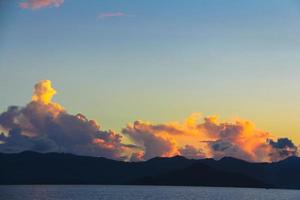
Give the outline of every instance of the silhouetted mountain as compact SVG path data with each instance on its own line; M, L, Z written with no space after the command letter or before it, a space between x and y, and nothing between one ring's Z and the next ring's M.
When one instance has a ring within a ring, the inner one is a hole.
M296 157L291 157L279 162L273 163L251 163L234 158L226 157L218 161L210 159L193 160L178 156L170 158L154 158L144 162L125 162L112 160L103 158L80 156L70 154L58 153L47 153L45 154L27 151L22 153L12 154L6 154L0 153L0 184L128 184L151 185L177 185L200 186L219 186L242 187L254 187L295 188L300 189L300 158Z
M221 169L229 172L233 172L247 175L256 179L262 181L271 185L278 188L291 188L300 189L300 158L293 156L279 162L271 163L251 163L241 160L229 157L226 157L218 161L211 161L207 162L206 160L200 160L198 161L207 165L216 169Z
M44 154L27 151L17 154L4 154L0 153L0 184L125 184L133 180L146 176L150 176L189 166L196 161L186 159L182 157L164 158L156 158L149 160L146 162L125 162L112 160L104 158L78 156L70 154L58 153L50 153Z
M172 171L167 173L152 177L145 177L135 181L131 184L146 185L170 185L199 186L207 186L230 187L270 187L272 186L262 182L255 179L242 174L233 173L215 169L206 165L200 163L196 163L186 168L181 169Z

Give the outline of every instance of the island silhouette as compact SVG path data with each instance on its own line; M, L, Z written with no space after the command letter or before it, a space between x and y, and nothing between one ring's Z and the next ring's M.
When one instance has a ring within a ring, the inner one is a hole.
M293 156L279 162L267 163L254 163L230 157L225 157L219 160L209 159L188 159L181 156L169 157L171 158L157 157L146 161L134 162L119 161L100 157L92 157L61 153L39 153L31 151L25 151L20 153L0 153L0 184L4 185L11 184L99 184L122 185L154 185L199 186L234 187L269 188L277 188L300 189L300 158Z

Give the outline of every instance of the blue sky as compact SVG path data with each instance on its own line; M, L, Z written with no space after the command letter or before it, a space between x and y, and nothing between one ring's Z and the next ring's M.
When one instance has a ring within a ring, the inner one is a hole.
M201 112L207 115L218 115L224 119L239 117L252 120L260 128L271 131L279 135L289 135L299 142L300 90L299 68L300 58L300 1L292 0L272 0L268 1L254 0L187 0L147 0L79 0L73 1L67 0L59 7L48 7L36 10L22 9L17 4L23 1L11 0L1 0L0 59L0 109L5 110L8 105L23 105L30 100L33 84L40 80L49 78L58 92L55 101L59 102L72 113L82 112L91 118L97 119L104 128L119 129L129 122L139 119L157 122L162 121L181 120L193 112ZM122 12L123 16L110 17L99 19L100 14Z

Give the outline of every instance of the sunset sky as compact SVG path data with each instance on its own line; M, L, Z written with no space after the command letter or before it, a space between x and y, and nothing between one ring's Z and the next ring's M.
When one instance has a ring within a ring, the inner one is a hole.
M41 80L51 80L52 86L57 92L53 100L72 114L83 113L87 118L96 120L103 130L111 129L122 135L130 134L131 140L138 146L141 139L135 137L128 124L141 120L155 124L163 124L171 122L183 123L192 113L201 113L200 122L207 116L218 116L220 121L233 123L237 120L249 120L258 131L262 130L278 138L290 138L296 145L300 145L300 49L300 0L272 0L268 1L254 0L229 1L225 0L94 0L26 0L0 0L0 89L1 93L0 104L0 113L5 112L10 105L24 106L31 101L36 102L32 97L33 86ZM186 139L174 137L177 143Z

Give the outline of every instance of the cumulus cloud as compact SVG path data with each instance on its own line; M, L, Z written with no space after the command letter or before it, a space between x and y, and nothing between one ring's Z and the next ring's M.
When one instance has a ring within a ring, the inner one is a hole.
M207 142L210 152L211 156L215 158L220 158L226 156L230 156L239 158L251 161L268 161L269 159L267 152L269 149L267 144L267 140L274 137L270 133L262 130L257 129L253 123L249 121L241 119L237 119L232 122L219 122L216 116L204 118L204 123L198 125L200 132L204 132L210 141Z
M279 138L277 142L272 141L275 137L267 131L257 129L253 123L249 121L240 119L230 122L220 122L216 116L205 117L200 122L200 114L194 113L182 123L178 122L171 122L163 124L153 124L149 122L137 121L123 129L122 133L128 136L132 141L137 143L144 148L143 154L139 154L144 159L148 159L157 156L166 156L181 155L190 158L199 158L210 157L218 159L225 156L229 156L251 161L270 161L279 160L291 155L296 155L297 149L294 144L288 139L283 140Z
M59 104L52 101L52 98L57 92L53 89L49 80L39 81L35 86L32 100L24 107L11 106L4 112L0 116L0 124L2 128L8 131L8 134L2 134L0 137L1 142L0 149L3 152L17 152L25 150L32 150L44 152L56 151L65 152L83 155L101 156L118 159L123 158L126 151L132 147L122 144L120 135L111 130L106 131L102 130L96 121L87 119L83 114L71 115Z
M123 129L122 133L130 137L136 144L144 147L143 158L145 159L149 159L154 157L161 156L167 157L174 156L179 154L178 150L176 147L176 142L170 137L162 135L156 134L152 130L157 128L155 127L149 127L142 122L138 121L131 125L129 125L124 129Z
M163 124L153 124L149 122L140 121L136 121L132 124L128 124L126 128L122 129L122 133L132 140L135 143L143 147L143 152L139 154L142 158L146 160L157 156L168 157L178 155L182 155L189 158L203 158L205 155L200 146L201 140L204 140L205 138L198 134L197 121L199 117L199 113L195 113L186 119L184 123L175 122L171 122Z
M23 9L30 9L35 10L47 7L57 7L61 6L64 2L64 0L26 0L19 3L19 7Z
M193 113L187 119L182 122L176 122L160 123L156 124L139 120L129 124L121 131L122 135L110 130L102 130L100 126L95 120L91 120L79 113L75 115L68 113L64 107L52 100L53 97L56 93L49 80L44 80L39 82L35 85L31 101L25 107L11 106L4 112L0 114L0 128L6 132L0 135L0 152L18 152L26 150L30 150L42 152L67 152L81 155L100 156L116 159L122 159L134 161L138 161L150 159L157 156L168 157L180 155L190 158L197 159L209 157L218 159L225 156L229 156L251 161L259 162L264 161L268 162L281 160L289 156L298 155L298 149L291 139L285 138L278 138L266 131L256 128L254 124L248 120L238 119L231 121L221 121L215 116L202 117L200 113ZM130 145L122 143L122 137L126 137L127 141L131 141Z
M271 138L269 141L269 145L272 146L272 150L270 154L271 160L273 161L277 161L290 156L297 156L298 154L298 149L297 147L290 139L286 138L280 138L276 140L278 141L273 141Z

